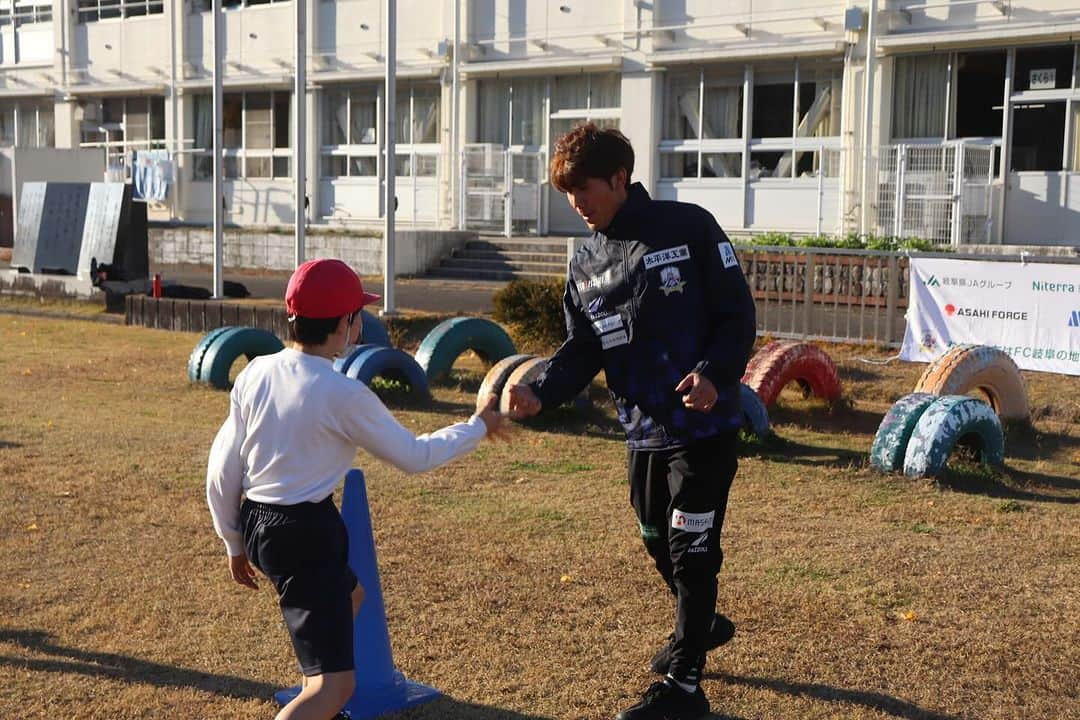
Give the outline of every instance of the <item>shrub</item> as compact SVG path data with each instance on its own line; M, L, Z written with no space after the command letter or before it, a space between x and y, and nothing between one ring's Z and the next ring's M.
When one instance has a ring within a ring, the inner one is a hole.
M493 296L495 320L508 326L519 348L541 352L553 351L566 339L566 332L563 305L564 283L555 279L542 281L523 279L515 279Z
M754 235L749 239L750 244L756 245L779 246L792 246L795 244L792 238L789 234L780 232L771 231L758 235Z

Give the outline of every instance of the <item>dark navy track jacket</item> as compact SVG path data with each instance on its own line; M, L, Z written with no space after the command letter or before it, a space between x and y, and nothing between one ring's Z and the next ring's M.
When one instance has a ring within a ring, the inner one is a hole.
M630 449L653 450L679 447L742 426L739 384L757 332L753 299L729 240L708 211L693 204L652 200L639 182L631 185L627 199L608 228L587 240L571 259L564 299L568 338L552 358L546 372L531 386L545 407L554 407L572 398L603 368ZM687 410L675 388L690 371L697 371L713 382L720 396L710 413Z

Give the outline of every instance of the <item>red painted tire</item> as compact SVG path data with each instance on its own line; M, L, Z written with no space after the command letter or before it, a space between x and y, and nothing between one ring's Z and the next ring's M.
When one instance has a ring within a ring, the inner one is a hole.
M839 399L842 392L836 365L828 354L816 345L791 341L778 341L767 344L749 362L742 381L757 393L767 407L774 404L782 389L791 382L798 382L806 391L831 403Z

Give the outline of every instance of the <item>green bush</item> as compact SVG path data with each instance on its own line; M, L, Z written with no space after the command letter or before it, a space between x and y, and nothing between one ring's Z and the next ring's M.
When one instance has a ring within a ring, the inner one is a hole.
M758 235L754 235L749 239L750 244L756 245L779 246L794 246L795 243L790 234L779 232L771 231Z
M551 352L566 339L566 332L563 306L564 282L555 279L542 281L523 279L515 279L493 296L495 319L508 327L518 347L524 350L540 352Z

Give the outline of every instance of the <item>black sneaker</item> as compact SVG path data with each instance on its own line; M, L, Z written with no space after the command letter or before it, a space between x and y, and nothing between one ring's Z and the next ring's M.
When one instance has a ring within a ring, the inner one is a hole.
M346 710L342 710L330 720L352 720L352 716L350 711Z
M729 642L735 634L735 625L730 619L720 613L716 613L706 641L706 651L714 649ZM650 670L657 674L666 675L669 671L672 658L674 639L674 634L670 634L667 642L653 657L650 662Z
M623 711L616 716L615 720L695 720L705 717L710 712L710 705L699 685L691 694L666 680L653 683L645 693L641 702Z

